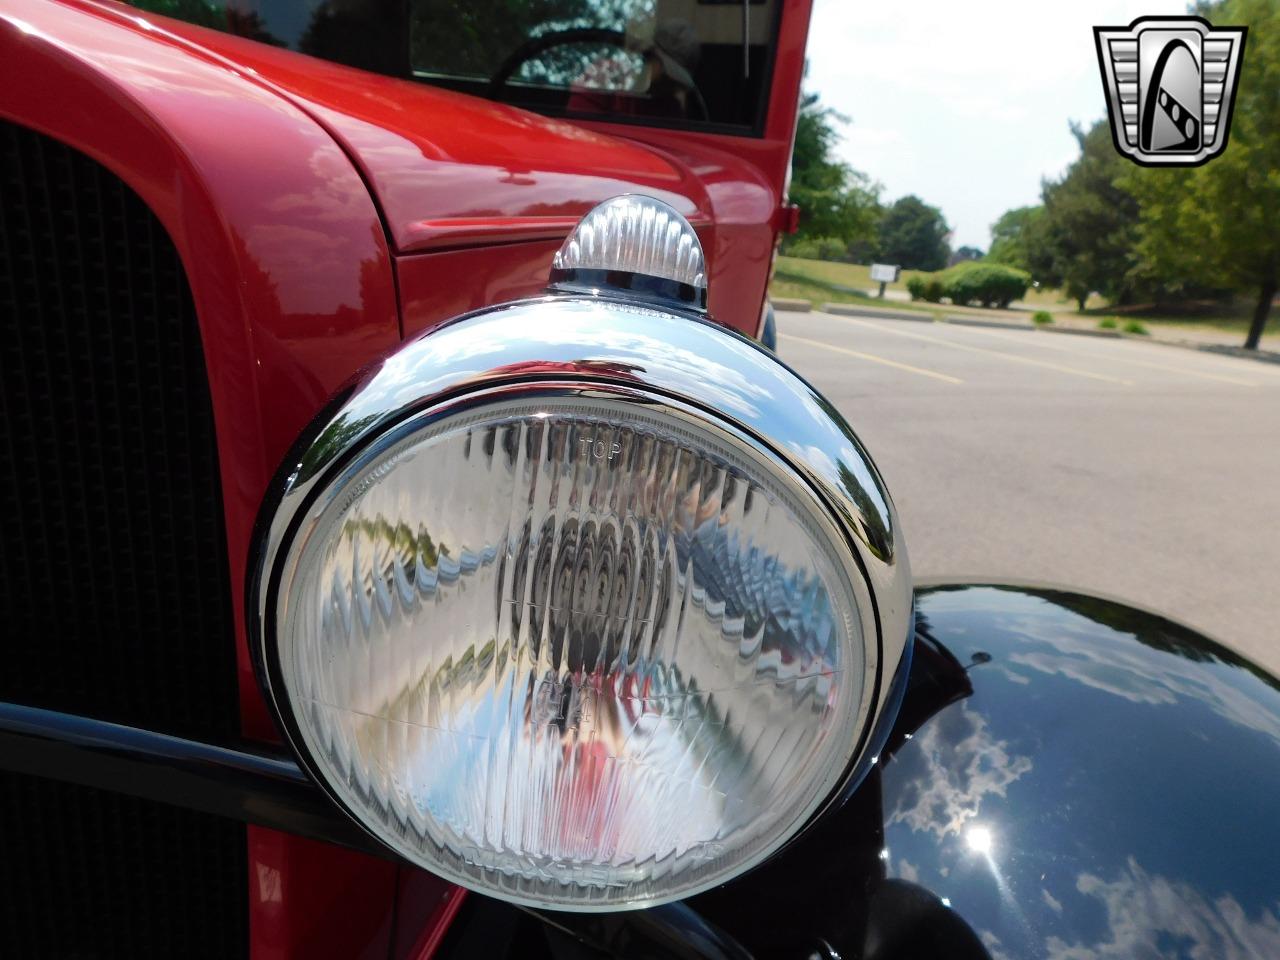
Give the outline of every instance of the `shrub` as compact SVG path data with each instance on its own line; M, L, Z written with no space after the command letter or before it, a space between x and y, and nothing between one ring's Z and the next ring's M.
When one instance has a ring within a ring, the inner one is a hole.
M1023 297L1031 282L1030 275L1024 271L1005 265L982 261L968 261L953 266L939 275L945 295L956 305L965 305L976 302L988 307L997 306L1005 309L1012 301Z
M906 283L907 288L912 300L922 300L932 303L939 303L944 295L943 285L938 274L921 274L909 278Z
M1098 324L1100 329L1112 330L1117 329L1118 323L1114 317L1105 317L1100 320Z
M1041 325L1053 324L1053 316L1047 311L1041 310L1035 312L1032 317L1033 324Z
M1128 320L1123 327L1124 332L1139 335L1148 335L1148 330L1142 323L1136 320Z
M787 244L784 251L786 255L800 258L833 261L844 261L847 256L847 246L845 242L837 238L829 237L800 237L792 240Z

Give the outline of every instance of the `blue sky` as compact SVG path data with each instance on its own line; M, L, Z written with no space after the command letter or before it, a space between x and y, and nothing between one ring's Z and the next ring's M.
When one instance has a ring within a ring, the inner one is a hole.
M820 94L824 102L850 117L840 148L841 158L883 184L886 201L912 192L942 209L953 229L953 246L972 245L987 249L990 225L1007 208L1038 202L1041 177L1059 175L1078 153L1067 123L1072 119L1087 124L1106 115L1092 32L1094 25L1126 25L1141 15L1186 14L1186 2L1163 0L1004 0L964 3L953 0L913 0L904 4L817 0L810 31L806 89Z

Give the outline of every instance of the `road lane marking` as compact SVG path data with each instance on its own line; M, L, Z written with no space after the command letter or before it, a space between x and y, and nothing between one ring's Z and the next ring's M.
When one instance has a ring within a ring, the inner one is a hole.
M1050 343L1037 340L1033 343L1039 347L1077 355L1125 363L1157 370L1182 374L1235 385L1251 387L1256 386L1253 381L1153 362L1120 355L1103 356L1088 350L1073 349L1065 344ZM983 328L966 327L972 332L1005 340L1018 340L1036 332L1031 331L1015 334L1006 333Z
M895 329L845 315L824 314L824 317L867 327L881 332L937 344L959 350L999 357L1010 361L1052 370L1063 373L1125 386L1134 386L1133 381L1052 363L1002 351L968 345L936 337Z
M961 384L965 382L959 378L892 360L882 357L838 346L822 341L814 340L789 334L779 334L779 338L797 342L852 356L858 358L908 372L954 384Z

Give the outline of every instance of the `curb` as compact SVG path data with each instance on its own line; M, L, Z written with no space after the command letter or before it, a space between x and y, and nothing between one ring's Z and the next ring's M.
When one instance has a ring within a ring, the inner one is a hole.
M850 304L828 303L820 307L821 312L837 315L877 317L927 323L942 322L955 325L1038 332L1109 339L1124 339L1180 349L1211 353L1280 366L1280 352L1264 349L1249 351L1226 344L1172 339L1146 334L1133 334L1118 330L1099 329L1011 322L956 315L935 316L924 312L911 312Z
M813 308L813 304L807 300L796 298L783 298L769 297L770 304L777 310L793 312L810 312Z
M1131 336L1135 339L1144 339L1150 342L1151 338L1135 335L1124 334L1120 331L1049 325L1035 325L1031 323L980 318L967 315L944 315L935 321L932 315L920 312L912 313L863 307L855 305L827 304L823 308L824 312L847 315L864 315L924 322L939 322L960 326L1047 333L1114 339Z
M854 304L827 303L823 305L822 312L838 315L879 317L929 323L935 322L933 314L925 312L914 312L874 307L866 307Z
M949 315L943 319L948 323L965 326L1020 330L1057 334L1114 339L1122 337L1120 331L1067 326L1039 325L1031 323L1016 323Z
M1035 328L1028 323L1023 323L979 318L967 316L953 315L948 315L943 318L944 322L955 325L1003 329L1034 330Z
M1046 332L1080 336L1114 339L1122 338L1126 335L1117 330L1074 327L1067 327L1041 326L1036 329ZM1138 339L1144 338L1134 335Z
M1220 355L1266 363L1280 365L1280 352L1262 348L1251 350L1224 344L1199 344L1195 349Z
M1251 351L1227 344L1158 337L1149 335L1121 333L1124 338L1172 348L1209 353L1273 365L1280 365L1280 352L1266 349Z

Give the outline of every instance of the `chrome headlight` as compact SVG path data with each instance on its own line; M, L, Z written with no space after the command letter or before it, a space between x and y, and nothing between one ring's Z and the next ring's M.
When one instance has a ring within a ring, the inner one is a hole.
M689 896L747 870L796 834L853 774L907 641L911 581L891 505L868 458L834 409L765 350L687 311L705 295L696 237L678 215L654 201L623 197L589 215L556 262L557 296L482 310L405 346L336 407L301 446L267 523L253 607L270 697L295 748L316 777L358 822L405 858L458 883L514 902L579 910L642 906ZM604 290L629 276L627 303Z

